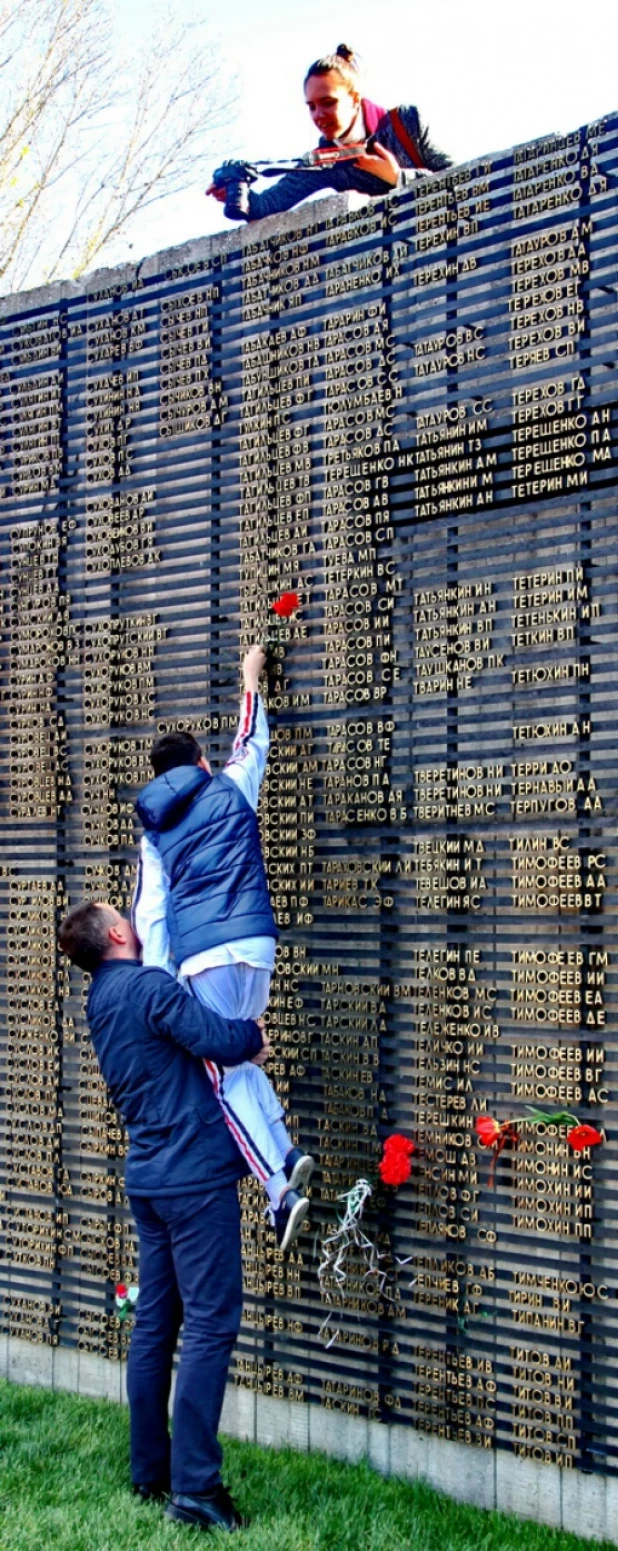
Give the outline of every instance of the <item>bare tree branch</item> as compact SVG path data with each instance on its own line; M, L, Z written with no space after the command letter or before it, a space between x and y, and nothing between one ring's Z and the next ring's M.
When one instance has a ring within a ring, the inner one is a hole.
M6 290L47 280L67 271L77 277L98 260L121 235L126 236L146 207L191 185L200 161L213 152L219 133L232 122L236 84L230 85L205 21L179 22L177 12L161 12L137 61L137 81L134 58L119 58L108 0L19 0L0 0L0 288Z

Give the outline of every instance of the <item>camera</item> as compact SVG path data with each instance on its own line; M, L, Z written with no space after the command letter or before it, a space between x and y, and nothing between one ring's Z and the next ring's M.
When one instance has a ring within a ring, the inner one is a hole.
M255 182L259 175L256 167L246 162L234 160L227 160L214 172L212 182L216 188L224 188L226 192L224 214L229 220L246 221L249 216L249 192L251 184Z

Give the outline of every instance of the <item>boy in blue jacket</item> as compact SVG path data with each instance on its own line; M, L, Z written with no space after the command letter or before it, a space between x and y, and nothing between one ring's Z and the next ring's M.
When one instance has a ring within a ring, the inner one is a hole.
M135 806L144 827L132 918L142 949L143 962L176 972L202 1004L225 1017L258 1018L267 1006L278 932L271 907L257 821L258 798L269 746L268 723L257 685L266 660L262 646L255 644L243 660L244 691L239 726L230 758L222 772L215 776L191 733L167 733L155 741L150 755L155 777L143 790ZM284 1111L263 1069L250 1062L227 1069L210 1060L205 1065L228 1126L253 1175L266 1187L279 1248L286 1250L302 1227L309 1208L303 1192L314 1168L313 1159L291 1144L285 1125Z

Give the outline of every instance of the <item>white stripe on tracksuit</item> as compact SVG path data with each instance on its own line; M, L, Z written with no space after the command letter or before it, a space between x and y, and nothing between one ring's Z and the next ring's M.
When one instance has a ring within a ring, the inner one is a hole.
M268 1078L262 1068L251 1062L221 1069L210 1061L204 1063L227 1124L252 1173L264 1184L283 1168L284 1158L270 1128L271 1123L284 1119L284 1111ZM223 1016L230 1018L257 1018L264 1012L268 999L270 973L242 963L202 971L190 979L191 990L202 1003Z

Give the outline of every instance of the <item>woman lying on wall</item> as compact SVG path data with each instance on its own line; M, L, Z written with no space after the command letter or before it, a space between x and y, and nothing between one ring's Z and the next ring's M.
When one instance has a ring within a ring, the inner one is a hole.
M249 187L259 174L249 163L229 162L218 169L207 192L226 205L225 213L230 219L253 221L290 209L318 190L355 190L374 197L386 194L390 188L402 186L422 172L438 172L450 166L450 159L432 145L413 105L386 111L361 95L358 67L352 48L340 43L335 53L316 60L310 67L304 81L305 99L313 122L320 133L319 148L310 172L300 165L284 175L272 188L258 194ZM320 154L327 156L331 150L342 152L345 159L331 161L331 165L319 165Z

